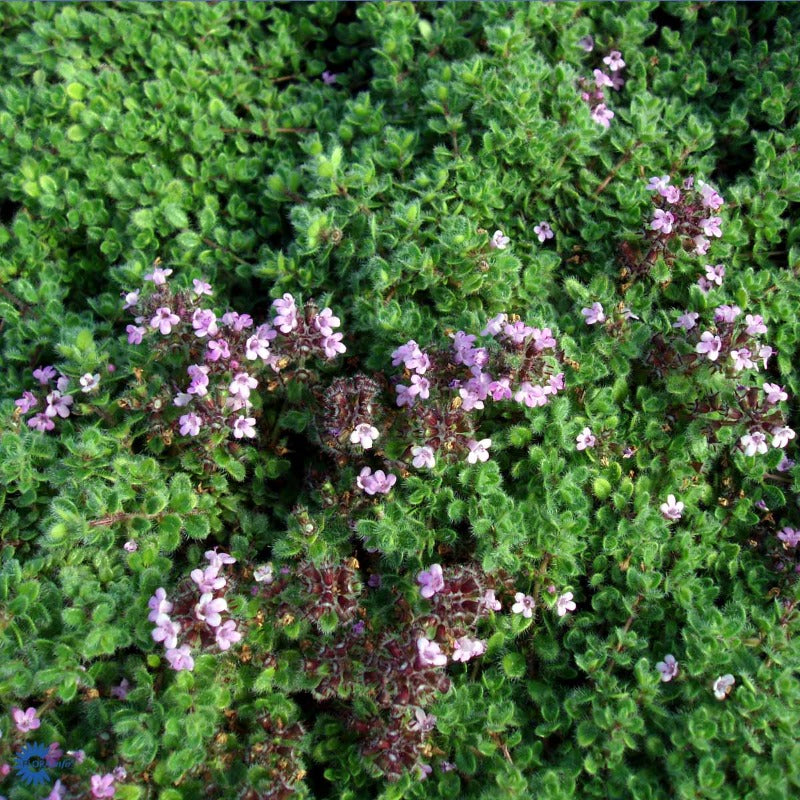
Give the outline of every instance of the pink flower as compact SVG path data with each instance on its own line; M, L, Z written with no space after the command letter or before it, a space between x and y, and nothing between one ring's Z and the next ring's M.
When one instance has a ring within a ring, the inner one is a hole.
M602 305L598 302L595 302L589 307L581 309L581 314L585 317L586 324L591 325L604 322L606 319Z
M179 417L180 434L184 436L195 436L199 434L202 421L201 417L194 413L189 413Z
M126 293L122 293L124 300L123 310L127 310L133 307L135 307L139 300L139 289L131 292Z
M675 521L681 519L682 513L685 507L683 502L677 501L673 494L669 494L666 502L661 504L660 509L662 514L666 519Z
M542 243L549 239L554 238L554 234L549 223L545 221L541 221L538 225L534 226L534 230L540 243Z
M671 233L675 222L675 217L671 212L660 209L656 209L650 226L652 230L659 231L664 235Z
M594 41L592 35L587 35L579 39L577 45L579 47L587 53L592 51L594 47Z
M501 610L502 605L495 595L495 591L490 589L486 591L481 599L481 603L488 609L493 611L497 611Z
M764 345L759 348L758 357L763 360L764 369L766 369L768 360L774 353L773 348L768 345Z
M201 595L200 600L194 609L196 618L201 621L205 621L208 626L214 628L218 627L222 622L220 613L227 610L227 602L225 598L214 598L211 593L207 592Z
M256 431L255 427L256 419L251 417L246 417L240 414L235 421L233 427L233 433L234 437L240 439L244 437L253 438L256 436Z
M772 446L776 448L785 448L791 440L795 439L795 431L789 427L785 426L772 427L773 440L772 438Z
M695 245L694 253L700 255L705 255L708 250L710 245L710 241L703 236L699 235L692 238Z
M488 448L492 445L491 439L485 438L480 441L472 440L467 441L467 445L470 451L466 458L469 464L474 464L478 461L484 462L488 460L489 456Z
M735 305L719 305L715 310L714 320L718 322L732 323L741 313L741 309Z
M412 465L417 468L427 468L432 469L435 464L435 458L433 449L429 446L413 446L411 452L413 458Z
M454 651L451 658L455 662L461 662L465 663L475 657L482 655L486 650L486 644L482 640L474 639L465 636L456 640L454 644Z
M593 72L596 88L601 88L605 86L612 87L613 85L611 78L600 69L594 69Z
M162 614L155 620L156 626L151 633L153 640L157 642L162 642L166 648L173 648L177 646L177 637L180 632L181 627L179 623L172 620L166 614Z
M443 666L447 664L447 656L441 652L439 644L431 641L424 636L420 636L417 640L417 647L419 660L422 666Z
M46 400L47 406L44 412L45 416L52 417L59 416L66 419L70 414L70 407L73 403L73 399L71 395L62 395L60 391L55 390L47 395Z
M47 385L52 379L56 377L57 372L53 366L49 365L44 367L35 369L32 374L35 379L38 380L41 385Z
M417 708L415 711L415 719L410 722L408 728L413 731L429 732L435 728L437 719L436 716L426 714L423 709Z
M53 430L55 427L53 420L44 413L39 413L27 420L28 426L42 432Z
M46 800L63 800L66 794L66 789L61 782L60 779L57 779L51 791L45 799Z
M327 85L331 85L335 83L337 79L337 75L327 70L321 74L323 82Z
M603 62L608 66L610 70L615 72L620 70L626 66L626 64L622 58L620 51L612 50L609 55L603 58Z
M498 380L491 382L487 388L489 397L490 396L496 401L511 399L512 395L509 378L502 378Z
M783 455L782 459L776 467L777 472L785 472L789 470L794 467L796 462L785 455Z
M429 570L420 572L417 577L417 583L421 585L420 594L423 598L428 599L438 592L444 590L444 583L442 567L438 564L433 564Z
M740 444L746 456L753 456L757 453L762 454L766 453L768 449L766 435L760 431L753 431L740 437Z
M681 198L681 192L677 187L669 186L660 191L660 193L665 199L668 203L673 204L677 204Z
M698 189L702 197L702 202L703 206L716 210L723 205L724 202L722 197L712 186L702 181L698 181Z
M508 316L504 312L488 320L485 328L481 331L481 335L484 336L488 335L495 336L504 328L508 321Z
M608 109L604 103L599 103L591 112L592 119L607 129L610 127L610 120L616 115L612 111Z
M371 468L365 466L357 478L357 485L369 495L373 495L377 493L381 493L385 494L389 492L397 479L395 475L390 473L387 476L382 470L378 470L373 474Z
M237 631L233 620L228 620L216 630L215 636L217 644L222 651L226 651L234 644L242 639L242 635Z
M202 280L198 279L193 279L193 293L199 297L205 295L212 296L212 288L210 284Z
M678 328L682 328L687 332L695 327L700 314L696 312L686 312L678 318L677 322L673 323L673 327Z
M91 793L94 798L110 798L114 796L115 792L114 781L114 774L108 773L104 775L95 774L91 776Z
M669 175L665 175L658 177L651 177L646 187L647 190L652 191L656 191L660 193L666 189L671 180Z
M585 427L582 431L576 438L576 449L580 451L589 448L595 447L596 443L596 438L589 427Z
M732 350L729 352L734 363L734 370L738 372L744 369L751 369L757 366L751 358L751 354L749 348L742 348L738 350Z
M504 325L503 336L515 344L522 344L528 336L532 334L534 329L531 327L525 324L520 320L518 320L513 323Z
M173 405L177 407L184 407L188 405L193 399L192 395L187 393L179 392L175 397L173 401Z
M227 360L231 356L228 343L225 339L211 339L208 343L206 355L206 360L212 362L216 362L220 360Z
M215 336L219 330L216 319L216 315L213 311L206 309L197 309L192 316L192 326L197 336L201 338L207 336Z
M573 592L566 592L557 598L556 606L557 612L559 617L563 617L566 613L574 611L576 609L576 605L573 599Z
M234 378L229 387L229 392L233 395L237 395L245 400L249 398L251 389L255 389L258 385L258 381L256 379L244 372L239 372Z
M180 323L180 318L167 307L159 307L156 311L154 316L150 322L151 329L158 329L162 335L168 335L171 331L173 325Z
M297 310L293 296L289 293L285 293L282 298L274 300L272 305L278 312L273 321L282 333L288 334L298 326L298 319Z
M335 333L322 339L322 347L326 358L330 359L335 358L338 354L346 352L346 346L342 344L343 333Z
M140 326L128 325L126 326L127 340L129 344L140 344L146 331L146 329Z
M134 552L138 550L138 544L133 540L129 540L124 543L123 548L126 552Z
M722 221L720 217L709 217L711 218L701 219L698 223L706 237L721 237L722 233L720 226Z
M41 723L37 715L37 710L33 707L29 707L24 711L17 707L13 707L11 713L16 727L19 732L24 733L38 729Z
M753 336L767 333L767 327L764 323L763 317L760 315L751 315L749 314L744 318L747 325L746 330L746 334Z
M764 383L762 388L766 394L766 401L770 404L776 404L779 402L788 400L788 395L780 385L769 383Z
M535 348L537 351L541 351L545 349L553 349L556 345L556 341L552 334L552 330L548 327L540 329L534 327L532 330L532 334Z
M313 323L323 336L329 336L333 334L333 329L340 326L340 319L334 315L331 309L326 307L314 318Z
M155 267L152 273L147 274L144 276L144 280L153 282L156 286L160 286L166 284L166 278L174 272L170 269L164 269L160 267Z
M800 531L789 527L785 527L777 534L777 538L785 543L789 547L796 547L800 542Z
M526 381L521 384L520 389L514 396L515 401L524 403L528 408L544 406L548 403L548 393L547 389L539 385L532 385Z
M204 594L213 592L224 587L226 583L225 577L219 575L219 567L210 565L204 569L197 568L190 573L191 580L196 583L200 592Z
M711 265L705 265L706 279L710 282L715 283L719 286L721 286L723 282L723 278L725 277L725 268L723 264Z
M225 565L236 563L236 559L229 554L224 552L220 553L215 549L204 552L204 556L209 562L211 566L219 570Z
M510 238L504 235L504 233L500 230L496 230L493 235L490 241L490 247L494 249L504 250L510 242Z
M15 405L20 408L22 413L27 413L32 408L38 404L37 398L29 391L24 391L23 396L15 401Z
M194 661L191 655L190 649L188 645L183 645L179 648L171 648L166 651L166 657L172 668L177 671L187 670L191 671L194 666Z
M701 334L701 341L696 345L695 350L698 354L705 354L709 361L717 361L722 347L722 343L720 337L715 335L708 331Z
M173 604L166 599L166 593L164 589L159 587L153 596L148 600L148 607L152 610L148 616L149 621L154 622L162 615L167 615L173 611Z
M515 602L512 606L511 611L516 614L522 614L525 618L529 619L532 617L535 606L535 602L532 597L521 592L517 592L515 595Z
M269 357L269 339L260 336L257 330L255 335L251 336L246 343L246 357L249 361L258 358L265 360Z
M378 438L379 434L378 430L373 426L366 423L361 423L355 427L350 436L350 442L353 444L359 444L365 449L370 449L374 441Z
M679 666L675 658L672 654L668 654L664 657L664 661L659 662L656 664L656 668L660 675L662 682L669 682L678 674Z
M111 696L116 698L120 700L125 700L127 696L130 685L127 679L123 678L120 684L111 688Z

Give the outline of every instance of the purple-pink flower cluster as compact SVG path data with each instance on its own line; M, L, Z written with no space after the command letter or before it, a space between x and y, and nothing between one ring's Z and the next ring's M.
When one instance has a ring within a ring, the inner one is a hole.
M491 439L477 437L469 412L484 409L487 402L513 401L529 408L542 407L564 388L564 373L559 370L561 355L552 329L531 327L518 318L501 313L489 320L481 335L490 339L479 342L476 335L460 330L451 334L452 344L449 350L435 349L423 350L416 341L410 340L392 353L392 365L404 367L404 372L395 385L397 407L405 408L411 436L423 442L409 447L413 467L431 469L440 457L462 454L469 464L488 460Z
M151 635L156 642L162 642L166 650L166 657L171 667L177 671L194 669L194 660L190 643L199 643L203 646L209 646L213 641L221 651L226 651L243 637L232 619L223 621L223 614L229 610L224 593L229 581L219 573L224 565L235 563L236 559L226 553L209 550L204 554L210 565L192 571L190 576L193 586L182 591L175 602L170 601L162 587L158 588L147 604L151 610L147 618L156 625ZM179 646L179 637L182 633L185 642Z
M138 290L124 294L124 308L135 315L134 325L127 325L128 342L136 346L148 340L148 346L157 353L183 349L188 363L186 374L166 403L185 410L172 424L173 430L183 437L195 437L218 430L228 431L236 439L251 439L258 436L255 393L261 384L260 375L284 374L292 362L298 362L300 368L311 357L329 360L346 351L342 333L334 331L341 323L329 307L319 311L312 302L300 307L289 292L273 302L273 318L257 326L249 314L228 311L221 315L203 301L214 294L209 283L194 278L192 290L172 290L167 280L172 271L157 266L144 278L155 285L150 294Z
M59 373L53 366L49 365L32 370L32 376L39 383L38 391L40 396L29 390L24 391L21 397L14 401L19 414L32 414L27 421L28 426L41 432L48 432L54 430L59 419L66 419L71 415L74 398L70 386L71 378ZM80 390L86 393L93 392L99 384L99 376L88 373L80 378Z
M606 89L620 90L625 83L621 72L627 67L619 50L612 50L603 59L603 68L594 68L592 78L580 77L579 86L581 90L581 98L589 106L592 119L606 129L610 127L611 119L616 115L608 107L606 101ZM581 48L590 53L594 46L593 42L591 49ZM586 42L588 37L584 37L581 41Z
M656 252L667 252L667 246L670 240L678 238L685 251L700 255L707 253L713 240L722 236L722 218L715 213L724 205L723 197L710 185L691 176L684 180L680 188L672 184L669 174L650 178L646 188L653 193L653 202L656 207L649 225L649 235ZM706 273L697 283L705 293L715 286L721 286L725 273L724 265L706 265Z

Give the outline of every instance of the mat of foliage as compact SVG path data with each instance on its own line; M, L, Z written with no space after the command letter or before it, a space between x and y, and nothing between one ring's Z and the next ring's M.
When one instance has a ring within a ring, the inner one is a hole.
M5 4L0 12L0 364L3 373L0 449L0 795L14 800L234 798L637 798L787 799L800 795L797 468L793 466L800 372L800 166L799 7L792 4L392 3ZM486 357L495 375L517 376L487 388L479 374ZM40 781L26 782L38 746Z

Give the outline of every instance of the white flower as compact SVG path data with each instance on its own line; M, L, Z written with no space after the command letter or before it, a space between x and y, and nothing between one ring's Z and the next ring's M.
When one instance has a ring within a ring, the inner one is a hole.
M83 392L88 393L94 391L100 383L100 374L85 373L79 380Z
M480 441L470 440L467 442L470 452L467 456L467 462L474 465L478 461L484 462L488 460L489 456L488 449L491 445L491 439L487 438Z
M375 427L365 423L363 423L356 426L350 437L350 442L354 444L359 444L365 449L371 448L373 441L377 439L379 435L378 431Z
M667 502L661 504L660 508L661 512L666 519L673 520L678 520L681 518L684 507L684 503L676 500L675 496L673 494L669 494L667 498Z
M413 458L412 465L417 468L433 468L435 464L434 450L428 446L414 446L411 451Z
M254 570L253 576L255 581L259 583L264 583L268 584L272 583L274 579L273 566L270 562L265 565L260 566Z
M734 677L730 674L726 674L717 678L712 685L712 689L717 700L723 700L727 697L735 683Z
M557 612L559 617L563 617L568 612L574 611L576 609L576 605L573 599L573 592L567 592L559 596L556 605Z

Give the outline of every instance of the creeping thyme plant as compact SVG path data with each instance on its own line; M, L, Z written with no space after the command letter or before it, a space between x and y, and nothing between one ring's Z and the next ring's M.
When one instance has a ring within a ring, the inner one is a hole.
M318 2L309 4L9 4L2 8L0 114L0 499L0 797L6 800L229 800L460 798L780 800L799 796L800 530L797 397L800 393L800 94L797 88L799 8L792 4Z

